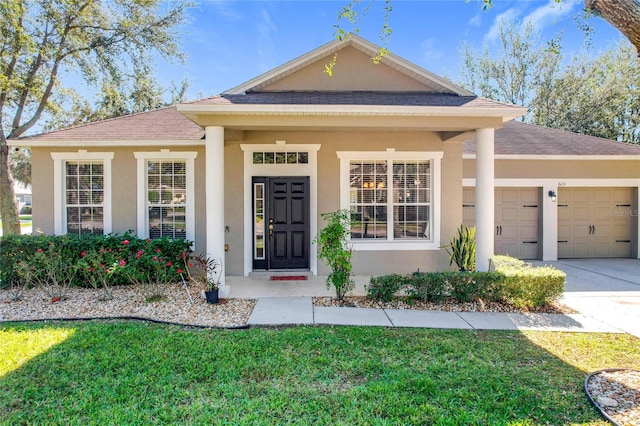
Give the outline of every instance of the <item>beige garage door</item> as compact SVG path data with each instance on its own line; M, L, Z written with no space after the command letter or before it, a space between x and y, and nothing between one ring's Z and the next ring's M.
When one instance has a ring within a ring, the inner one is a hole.
M503 254L523 259L538 259L538 250L540 210L539 206L540 192L538 188L495 188L495 210L494 249L496 254ZM475 225L475 188L463 188L463 223L469 226Z
M631 257L631 217L628 213L631 208L631 188L560 188L558 192L558 258L618 257Z

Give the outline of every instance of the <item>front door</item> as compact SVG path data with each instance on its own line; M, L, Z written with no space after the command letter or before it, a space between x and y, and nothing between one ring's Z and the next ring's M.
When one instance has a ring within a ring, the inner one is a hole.
M257 177L253 179L254 218L254 258L253 265L254 269L309 269L310 240L309 231L309 177Z

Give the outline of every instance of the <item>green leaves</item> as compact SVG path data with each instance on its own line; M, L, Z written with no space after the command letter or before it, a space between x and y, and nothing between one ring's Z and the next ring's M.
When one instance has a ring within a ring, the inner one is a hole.
M340 300L350 291L354 288L355 284L351 278L352 267L351 262L352 252L350 247L348 238L350 234L350 212L344 209L333 212L322 214L322 218L327 221L326 225L320 232L314 240L318 245L318 258L323 259L332 271L327 278L327 288L333 285L336 291L336 298Z
M475 271L475 260L476 248L475 237L476 227L469 227L465 225L461 225L458 229L457 234L451 241L449 245L444 247L450 256L450 266L454 263L458 266L458 270L462 272L467 271Z

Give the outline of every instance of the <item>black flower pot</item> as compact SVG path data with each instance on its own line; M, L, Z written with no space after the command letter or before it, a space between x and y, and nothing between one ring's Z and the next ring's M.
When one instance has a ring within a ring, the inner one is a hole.
M219 302L219 289L213 289L215 290L205 291L205 296L208 304L209 303L215 304Z

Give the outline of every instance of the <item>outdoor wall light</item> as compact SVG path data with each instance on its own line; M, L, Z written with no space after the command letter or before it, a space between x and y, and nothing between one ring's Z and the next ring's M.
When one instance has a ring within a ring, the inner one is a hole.
M551 199L552 202L556 202L557 200L556 192L552 190L551 189L548 193L548 195Z

